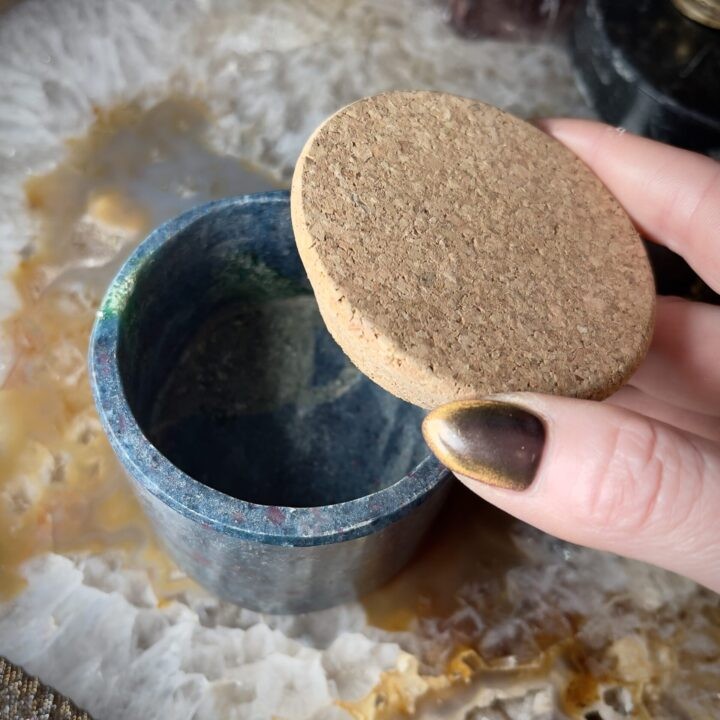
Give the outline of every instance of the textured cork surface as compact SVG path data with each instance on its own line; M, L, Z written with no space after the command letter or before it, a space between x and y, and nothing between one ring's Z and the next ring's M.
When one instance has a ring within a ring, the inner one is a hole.
M302 151L292 182L292 220L299 250L328 329L357 366L388 391L424 407L496 392L528 390L600 400L624 384L643 357L651 340L654 312L654 282L643 245L625 212L593 173L571 152L533 126L483 103L443 93L392 92L361 100L340 110L317 129Z

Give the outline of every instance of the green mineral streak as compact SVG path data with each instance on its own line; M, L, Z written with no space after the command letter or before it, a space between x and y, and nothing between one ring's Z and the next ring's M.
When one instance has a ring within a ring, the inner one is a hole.
M249 301L258 302L312 294L309 287L295 280L282 276L250 254L239 254L229 258L227 264L213 279L212 287L208 288L207 297L210 302L231 298L235 301ZM121 282L115 282L110 288L100 308L101 318L106 319L112 316L116 316L129 309L131 305L128 301L136 285L136 281L142 266L134 268Z
M310 288L297 281L281 275L248 253L232 257L221 272L215 276L212 287L209 292L210 297L219 299L232 298L236 301L241 300L256 302L261 302L311 294Z
M101 306L100 311L102 319L107 319L110 317L119 315L126 306L135 284L137 273L137 268L130 273L120 282L116 282L112 284Z

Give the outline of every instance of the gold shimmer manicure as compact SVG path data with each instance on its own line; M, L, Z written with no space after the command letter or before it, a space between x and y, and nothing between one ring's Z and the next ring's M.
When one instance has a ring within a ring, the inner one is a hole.
M441 406L430 413L423 422L423 434L428 445L437 458L453 472L467 476L486 484L519 491L527 489L533 481L542 456L546 433L543 421L535 415L516 405L494 401L458 401Z

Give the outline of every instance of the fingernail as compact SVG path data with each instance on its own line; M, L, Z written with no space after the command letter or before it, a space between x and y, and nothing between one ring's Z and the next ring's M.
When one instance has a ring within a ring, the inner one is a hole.
M467 476L486 484L519 491L527 489L533 482L541 459L546 433L544 422L535 415L516 405L495 401L458 401L441 406L430 413L423 422L423 434L428 445L437 458L453 472Z

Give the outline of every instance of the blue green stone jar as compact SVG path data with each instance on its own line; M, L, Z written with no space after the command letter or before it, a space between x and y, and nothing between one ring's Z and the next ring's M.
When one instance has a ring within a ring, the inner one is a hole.
M141 243L115 277L100 308L91 340L89 360L92 388L103 427L160 539L179 566L217 596L266 613L301 612L326 607L358 596L381 585L406 564L442 504L449 485L449 473L429 454L420 434L422 411L385 392L354 368L326 331L295 247L286 191L230 198L198 207L162 225Z

